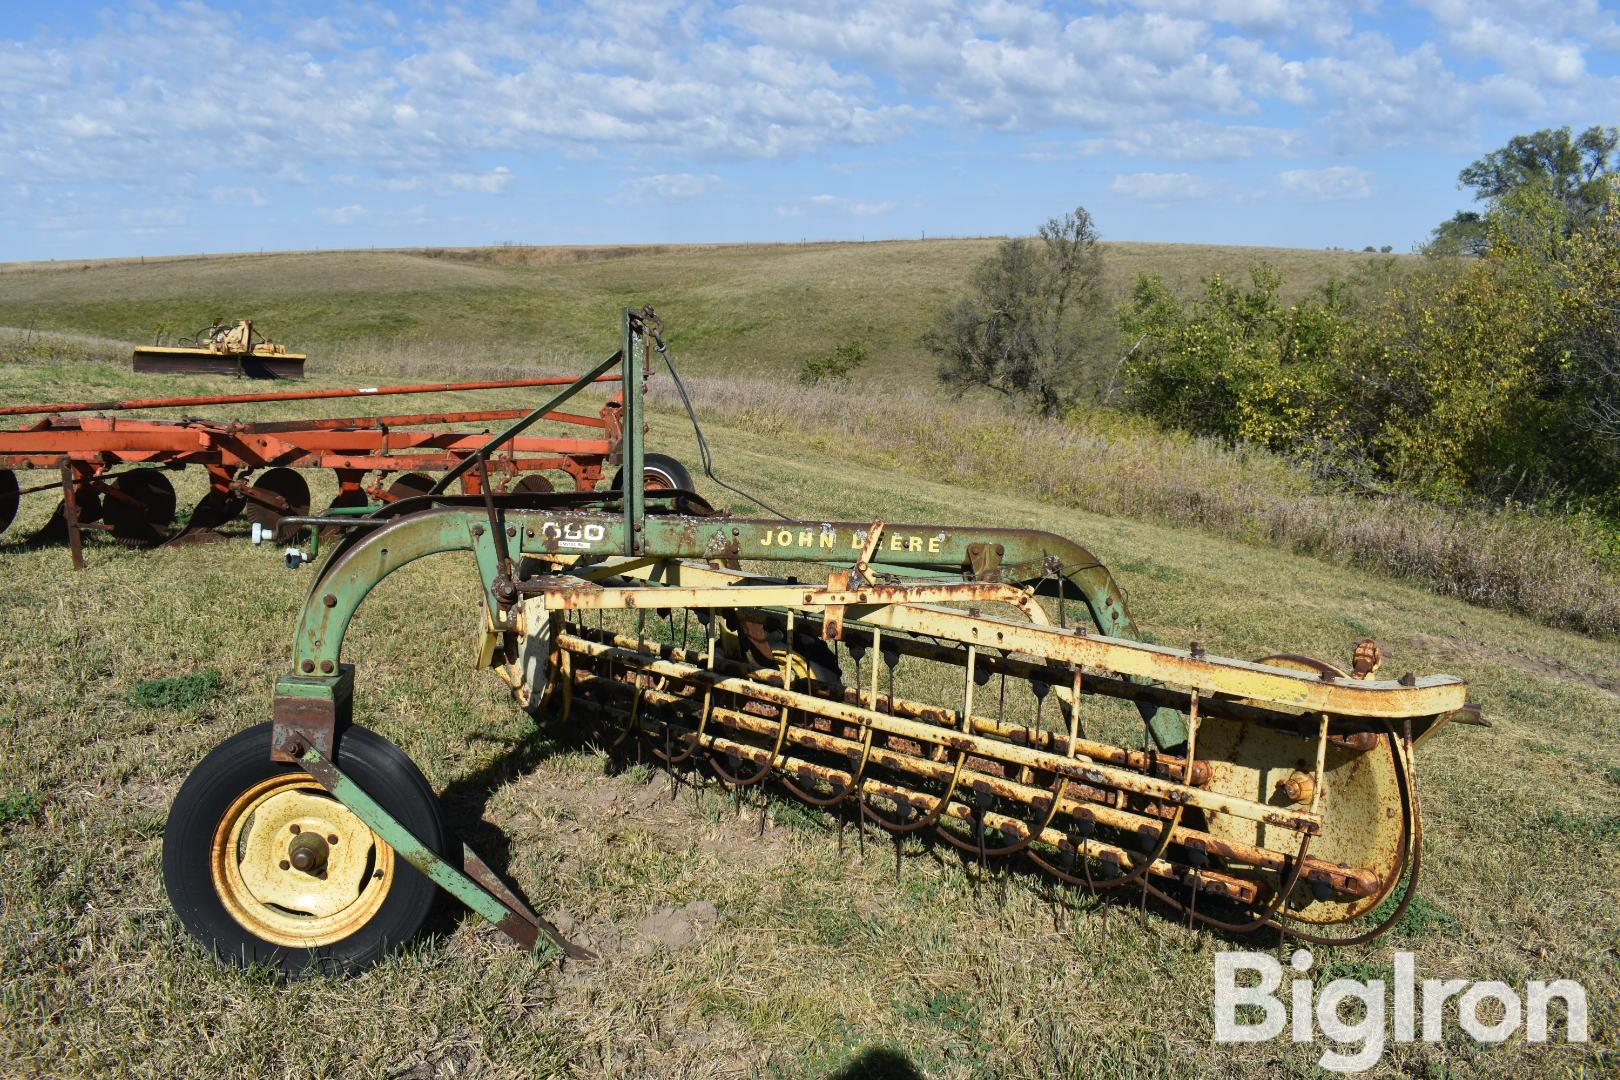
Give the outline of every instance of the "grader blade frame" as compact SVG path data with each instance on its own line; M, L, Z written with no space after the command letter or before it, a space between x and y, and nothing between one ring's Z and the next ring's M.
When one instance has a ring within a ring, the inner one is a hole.
M480 666L492 669L542 724L581 731L614 754L654 758L679 782L773 789L898 838L933 837L977 863L1013 862L1080 889L1152 898L1197 922L1240 933L1268 928L1321 944L1368 940L1401 916L1418 882L1422 825L1413 770L1414 748L1449 722L1481 723L1462 680L1446 675L1379 679L1376 644L1357 645L1351 671L1287 653L1250 662L1145 641L1112 574L1087 550L1057 535L1025 529L730 517L687 490L652 491L631 482L622 492L422 494L353 522L317 573L295 631L293 669L278 682L264 769L301 770L375 838L527 946L564 945L474 856L456 861L395 811L343 769L346 742L377 738L352 726L354 675L342 657L346 632L369 591L395 570L437 552L469 552L482 580ZM655 314L626 312L622 350L625 476L640 477L642 391L653 349L664 350ZM520 421L461 464L469 473L525 425ZM282 528L314 530L327 519L287 518ZM794 568L821 568L814 583L785 575ZM345 946L312 936L313 955Z

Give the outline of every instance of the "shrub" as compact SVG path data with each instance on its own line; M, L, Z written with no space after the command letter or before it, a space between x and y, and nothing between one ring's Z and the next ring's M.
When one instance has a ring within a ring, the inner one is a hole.
M805 386L848 382L855 371L864 365L869 356L866 346L859 342L847 342L818 357L808 357L803 359L797 380Z

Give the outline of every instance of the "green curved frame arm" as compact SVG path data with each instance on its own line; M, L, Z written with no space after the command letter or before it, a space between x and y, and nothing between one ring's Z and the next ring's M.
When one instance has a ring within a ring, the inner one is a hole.
M411 513L374 530L335 551L320 572L300 616L294 642L293 672L278 683L278 718L285 698L323 701L328 708L344 709L348 695L336 685L345 672L340 655L348 627L370 591L392 572L430 554L468 550L475 554L491 615L500 611L494 595L503 560L530 554L622 555L629 552L625 519L617 514L552 512L502 507L497 495L497 529L491 530L487 514L463 507L438 507ZM1084 602L1095 630L1109 637L1140 640L1121 589L1101 562L1085 548L1056 535L1032 530L942 527L934 525L885 525L878 558L879 566L930 573L962 572L970 563L970 547L988 545L998 550L1007 576L1034 586L1043 595L1059 595L1059 580L1074 586L1073 598ZM645 555L662 558L728 558L835 563L863 544L870 522L791 522L778 519L697 518L671 515L646 517L641 546ZM1161 744L1172 747L1184 733L1180 714L1168 709L1143 711Z

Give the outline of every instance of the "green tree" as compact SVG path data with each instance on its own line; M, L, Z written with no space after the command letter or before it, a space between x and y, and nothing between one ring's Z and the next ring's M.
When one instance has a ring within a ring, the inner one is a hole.
M1598 452L1620 472L1620 190L1602 215L1573 237L1560 267L1559 309L1565 334L1566 355L1561 374L1572 396L1576 424L1590 435ZM1620 492L1614 498L1620 510Z
M1541 186L1575 218L1583 218L1600 208L1609 195L1605 178L1620 165L1620 128L1593 125L1576 137L1569 126L1514 137L1504 146L1471 163L1459 173L1459 186L1474 188L1476 201L1493 201L1528 186Z
M1458 186L1473 189L1475 200L1487 204L1487 212L1461 211L1434 230L1427 250L1438 255L1483 255L1491 234L1488 218L1518 193L1541 192L1559 209L1568 233L1599 213L1613 193L1607 179L1620 172L1620 127L1595 125L1576 135L1570 127L1552 128L1513 137L1508 143L1475 161L1459 172Z
M1431 254L1453 256L1461 255L1472 256L1483 255L1487 246L1487 227L1484 215L1474 211L1461 211L1434 229L1427 249Z
M977 388L988 388L1041 415L1053 415L1070 405L1087 389L1104 306L1100 290L1101 260L1096 229L1089 213L1079 206L1073 212L1047 220L1034 239L1016 238L1005 240L973 270L969 294L949 304L922 338L924 346L940 359L939 380L958 394Z
M1127 405L1170 425L1233 442L1250 442L1289 452L1307 451L1330 439L1344 427L1336 385L1347 349L1353 347L1355 336L1345 318L1341 292L1332 287L1296 305L1285 305L1277 298L1282 276L1267 263L1254 265L1247 288L1236 285L1218 275L1207 280L1203 297L1184 304L1156 276L1142 275L1118 313L1122 332L1139 344L1124 366Z

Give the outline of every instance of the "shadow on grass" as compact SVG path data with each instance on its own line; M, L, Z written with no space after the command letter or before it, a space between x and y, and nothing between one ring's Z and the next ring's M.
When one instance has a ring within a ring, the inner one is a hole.
M952 866L992 899L1004 901L1010 883L1030 888L1050 905L1057 921L1107 912L1186 925L1187 915L1131 884L1111 889L1099 874L1095 890L1063 883L1022 854L981 859L977 852L937 837L931 829L896 836L872 821L861 827L859 811L852 806L821 808L804 803L772 778L741 795L783 826L826 834L829 844L888 845L893 852L896 881L901 879L905 862L922 859ZM445 820L455 840L463 840L532 908L529 896L506 875L512 856L511 839L484 816L488 803L502 786L527 774L553 756L602 748L597 734L584 724L565 730L536 730L479 770L451 783L441 796ZM730 791L700 753L675 771L660 765L648 746L629 741L607 755L608 776L651 765L679 788ZM426 928L435 935L452 931L470 912L443 892ZM1258 941L1275 941L1275 927L1240 934L1199 923L1200 932L1221 941L1253 948ZM1196 900L1197 910L1231 923L1247 923L1252 916L1242 909L1206 896ZM844 1071L839 1076L875 1076L912 1074ZM1177 887L1157 881L1158 888L1173 890Z
M455 864L462 866L460 843L468 845L523 903L533 909L532 899L508 874L512 851L511 840L502 829L485 819L488 803L504 785L529 773L551 757L583 750L589 743L585 733L538 730L512 743L507 752L494 758L483 767L450 783L439 797ZM423 931L436 936L449 934L466 918L478 918L445 891L439 889L435 906Z
M923 1080L923 1075L903 1054L892 1048L880 1047L866 1050L845 1065L826 1075L828 1080Z

